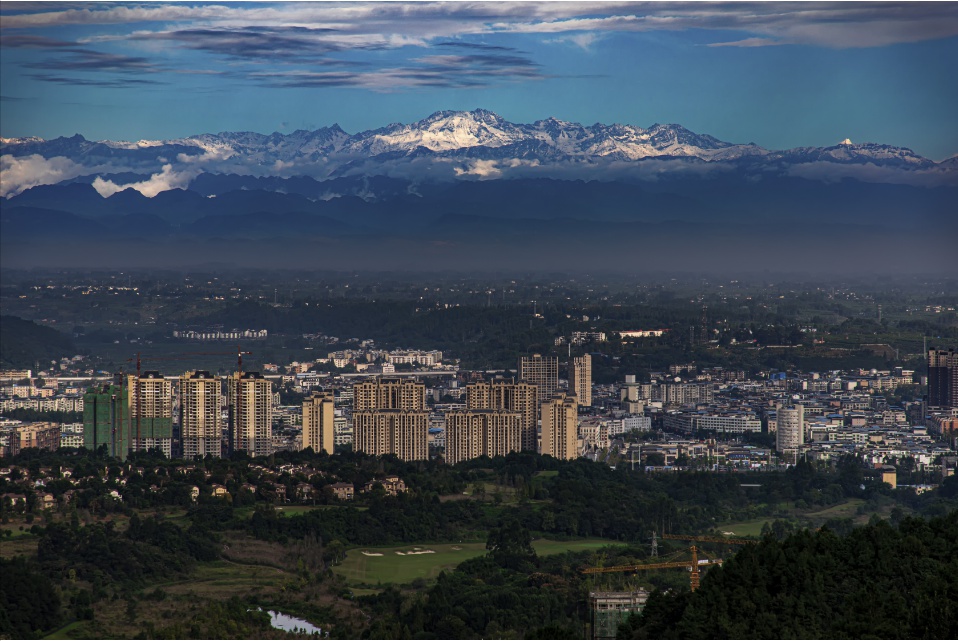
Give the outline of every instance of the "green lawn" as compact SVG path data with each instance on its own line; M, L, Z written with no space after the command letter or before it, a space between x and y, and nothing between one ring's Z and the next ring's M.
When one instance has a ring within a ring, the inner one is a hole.
M732 537L760 537L762 528L765 523L770 523L776 519L773 517L763 517L757 519L720 525L716 529L724 535Z
M419 578L428 580L434 578L443 570L450 570L466 560L485 554L485 542L473 542L456 544L429 544L376 548L361 548L349 550L345 561L333 569L351 584L368 584L407 583ZM532 542L538 555L548 555L570 551L591 550L618 543L610 540L594 539L567 541L555 541L542 539ZM432 549L432 553L412 554L407 553Z

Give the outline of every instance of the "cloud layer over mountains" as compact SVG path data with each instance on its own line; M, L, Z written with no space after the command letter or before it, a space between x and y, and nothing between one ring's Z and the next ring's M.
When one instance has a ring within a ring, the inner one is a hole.
M414 182L524 178L528 177L597 180L654 181L667 174L710 176L736 172L754 176L789 175L830 182L850 178L860 181L928 186L958 184L958 163L954 158L937 164L907 149L874 143L856 144L846 141L831 147L806 147L775 152L752 144L728 143L674 124L656 124L646 128L621 124L584 126L551 118L528 124L512 123L491 112L479 109L469 112L438 112L413 124L396 124L351 135L335 125L313 131L299 130L286 135L278 133L227 132L161 141L89 141L79 135L49 140L34 138L2 140L2 196L10 197L37 185L54 184L82 176L133 173L141 177L126 184L99 177L93 184L104 198L129 187L149 197L170 189L187 187L201 173L288 177L305 175L322 181L347 176L391 176Z

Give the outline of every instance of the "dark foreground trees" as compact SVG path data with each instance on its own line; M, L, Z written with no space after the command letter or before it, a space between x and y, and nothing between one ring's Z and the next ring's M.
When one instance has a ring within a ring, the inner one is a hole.
M747 547L721 567L709 571L697 592L653 593L642 615L633 617L620 628L620 638L722 639L727 638L896 638L958 639L958 511L932 521L904 518L897 529L880 520L840 538L826 528L816 533L802 531L780 542L769 536L757 545Z

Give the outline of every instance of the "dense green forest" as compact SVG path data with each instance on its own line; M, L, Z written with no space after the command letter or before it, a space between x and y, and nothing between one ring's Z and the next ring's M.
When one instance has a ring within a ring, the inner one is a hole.
M619 638L721 639L806 638L859 639L867 638L928 639L952 639L958 637L958 511L929 521L905 517L896 527L880 519L840 537L826 527L817 532L801 531L781 541L769 536L758 545L747 546L721 567L707 572L698 591L653 592L642 614L633 616L620 629Z

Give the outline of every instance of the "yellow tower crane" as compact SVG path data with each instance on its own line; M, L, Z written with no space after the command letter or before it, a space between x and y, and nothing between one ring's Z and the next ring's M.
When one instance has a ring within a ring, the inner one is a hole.
M690 568L690 587L693 592L699 587L700 577L699 566L704 565L711 565L720 564L721 560L707 560L699 561L697 548L693 545L689 549L692 555L691 561L660 562L659 563L626 565L603 567L584 568L581 572L585 574L593 574L617 572L636 572L656 569L675 568Z

